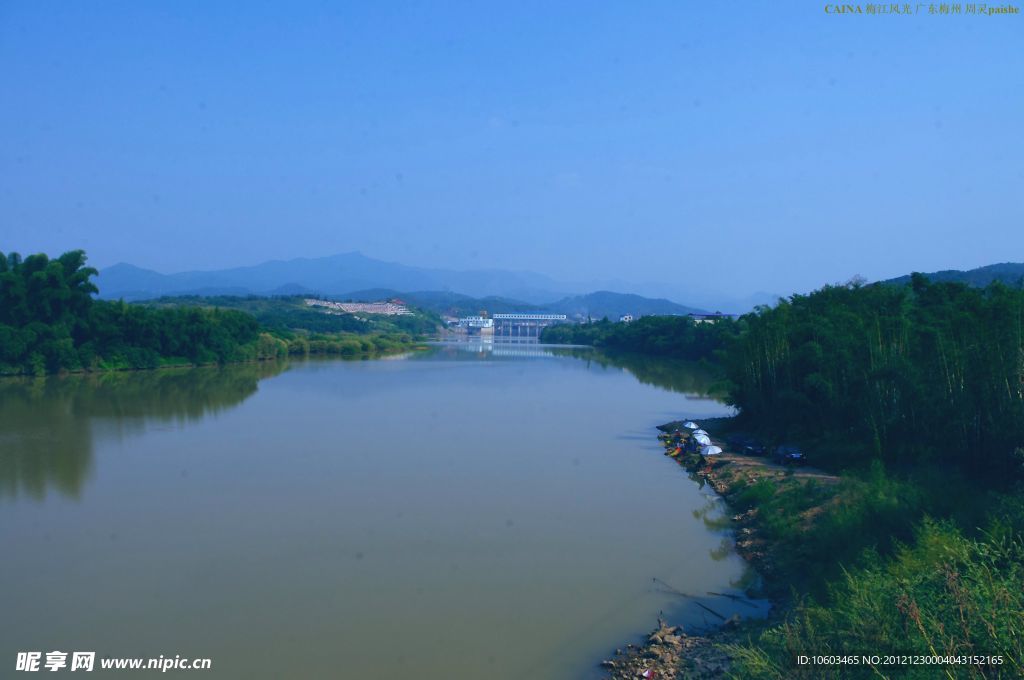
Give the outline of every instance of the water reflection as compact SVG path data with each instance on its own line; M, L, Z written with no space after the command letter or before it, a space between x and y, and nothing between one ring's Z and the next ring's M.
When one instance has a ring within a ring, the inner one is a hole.
M435 344L436 352L440 354L446 359L467 361L481 359L551 358L555 356L552 346L540 344L536 341L481 340L477 337L465 340L451 341Z
M547 351L557 355L571 356L584 360L588 363L604 367L622 368L637 378L640 383L659 387L695 398L717 401L723 394L723 387L721 377L715 369L705 364L677 359L622 353L608 354L593 349L576 347L564 348L547 347Z
M727 514L723 513L723 507L721 501L715 498L709 498L707 503L702 507L691 511L694 518L702 521L704 525L709 531L722 532L728 531L732 528L733 524L732 518Z
M452 360L543 358L571 357L582 360L590 367L623 369L635 377L642 384L655 386L702 400L719 401L725 392L721 374L713 367L706 364L670 358L624 353L607 353L588 347L570 347L539 344L536 340L524 341L514 341L472 338L468 340L449 342L437 345L437 351Z
M280 373L285 367L284 363L265 362L219 367L61 376L32 379L0 379L0 497L25 495L42 500L50 489L70 498L78 498L93 466L93 446L98 438L109 437L119 438L143 431L154 423L188 423L236 406L256 392L259 380Z

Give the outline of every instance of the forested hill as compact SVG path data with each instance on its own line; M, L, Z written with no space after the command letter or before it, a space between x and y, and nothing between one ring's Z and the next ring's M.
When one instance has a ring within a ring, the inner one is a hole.
M725 354L733 401L744 417L784 436L819 441L821 459L838 470L877 458L894 465L926 464L941 461L964 467L969 473L1007 479L1024 471L1024 290L1005 287L973 288L957 283L931 283L924 275L914 274L910 286L869 285L829 286L808 295L796 295L775 307L741 317L742 332Z
M994 649L1012 671L973 672L958 668L947 677L1018 677L1024 659L1022 582L1024 542L1024 289L1005 286L972 287L959 282L934 282L916 273L907 285L829 286L740 318L740 332L724 353L732 403L740 409L739 425L771 441L798 441L815 465L845 472L833 489L791 482L760 482L741 492L740 508L754 507L779 571L800 589L820 578L816 596L798 602L784 624L770 626L754 642L735 649L737 678L813 677L787 673L795 655L878 646L896 653L929 649L952 657L976 649ZM858 668L828 677L880 677L878 669ZM938 677L934 668L900 677Z
M864 285L827 286L808 295L797 295L739 318L698 325L687 317L648 317L629 323L600 323L556 326L545 330L541 340L552 343L586 344L616 350L720 362L729 384L730 401L739 409L740 417L775 441L794 439L814 444L816 462L836 470L866 466L873 459L900 466L940 462L962 467L972 475L991 475L1004 480L1024 473L1024 289L1002 286L979 288L957 283L931 283L925 275L914 274L910 286Z
M494 296L477 298L448 291L403 292L390 289L371 289L335 296L341 299L370 300L398 297L422 309L455 316L477 315L482 309L492 313L501 313L531 311L564 314L573 320L590 318L597 320L607 317L616 320L623 315L629 314L635 317L650 315L684 315L704 311L697 308L679 304L670 300L661 298L647 298L639 295L602 291L567 297L548 304L536 304L520 300Z
M987 672L950 672L947 677L1019 677L1024 658L1024 599L1020 585L1024 580L1024 289L1002 285L974 287L962 283L934 282L917 273L907 285L859 284L826 287L731 320L697 324L685 317L649 317L630 323L599 323L549 327L541 338L653 355L716 360L738 417L721 426L769 445L787 443L801 445L812 465L838 473L831 481L813 470L778 472L752 458L750 467L712 458L695 464L724 491L751 554L771 591L798 594L783 621L770 622L762 631L743 634L747 641L725 647L734 658L730 676L743 679L880 677L877 667L841 667L842 673L801 672L792 662L797 655L850 654L874 647L895 654L919 654L923 649L951 657L991 649L1006 666L975 666ZM936 666L898 677L937 677Z
M933 282L951 282L962 283L974 287L984 287L994 282L999 282L1012 287L1020 288L1024 282L1024 263L1012 263L1008 262L985 266L969 270L946 270L922 274L929 280ZM910 283L912 275L906 275L882 282L889 284L905 285Z
M76 249L51 260L45 253L21 257L18 253L0 254L0 375L41 374L67 370L103 370L233 362L274 358L297 353L333 353L356 356L391 351L412 341L408 333L327 334L295 333L281 325L264 328L253 315L241 310L178 304L162 308L93 299L98 290L91 280L98 272L86 264L85 252Z
M561 324L545 328L539 338L543 343L557 344L588 345L609 350L646 355L691 360L715 360L738 331L737 323L727 316L717 323L697 323L689 316L647 316L628 323L611 321L607 319L585 324Z
M140 302L135 304L156 308L199 307L240 310L254 316L263 328L277 332L288 332L298 329L322 333L346 333L365 334L377 332L428 335L435 333L442 320L437 315L415 308L409 309L412 313L408 315L385 316L381 315L329 314L306 305L303 297L291 296L175 296Z
M609 318L616 319L625 314L629 314L635 317L654 315L684 315L692 313L703 313L704 310L679 304L665 298L647 298L639 295L619 293L607 291L599 291L592 293L564 298L556 302L546 305L546 309L556 313L563 313L573 318L589 317L595 319Z

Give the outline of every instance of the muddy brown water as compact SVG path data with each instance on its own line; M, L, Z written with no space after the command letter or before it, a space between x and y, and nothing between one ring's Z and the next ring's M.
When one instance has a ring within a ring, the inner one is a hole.
M660 586L655 577L726 615L752 613L744 604L706 592L739 593L749 573L731 550L720 501L663 458L653 425L675 418L725 415L728 408L706 394L708 379L698 367L646 360L609 361L585 352L501 344L443 346L397 358L368 361L319 361L0 381L0 612L0 665L12 673L18 651L95 651L99 657L210 657L213 668L195 677L240 678L587 678L603 656L653 626L660 611L673 622L696 628L715 622L704 609ZM118 670L117 677L147 676Z

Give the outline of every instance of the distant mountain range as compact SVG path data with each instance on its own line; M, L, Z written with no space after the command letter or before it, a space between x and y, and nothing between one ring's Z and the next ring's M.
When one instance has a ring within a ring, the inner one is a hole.
M165 274L121 263L102 270L97 282L101 298L135 300L184 295L320 295L353 300L401 297L414 305L442 313L474 313L482 308L492 312L531 310L564 313L572 317L617 318L624 314L685 314L704 310L663 299L610 291L588 292L579 284L560 283L540 274L499 270L456 271L420 268L375 260L356 252L331 256L267 262L259 265L212 271L199 271Z
M123 263L102 270L97 281L101 298L135 300L184 295L322 295L340 299L377 299L399 296L414 305L443 314L469 315L485 309L492 313L529 310L564 313L574 318L617 318L622 315L685 314L708 310L743 313L760 304L774 304L779 296L762 292L744 299L732 299L694 292L697 304L680 304L665 297L686 293L660 284L631 284L619 281L580 283L561 282L537 273L501 270L458 271L415 267L377 260L354 252L324 257L269 261L258 265L220 270L164 274ZM1010 286L1021 286L1024 281L1024 263L1000 263L969 270L946 270L924 274L933 281L955 281L981 288L996 280ZM910 282L909 275L889 279L882 283L901 285ZM609 291L608 286L635 291L630 293Z
M977 287L984 287L995 281L999 281L1009 286L1020 287L1024 278L1024 263L1000 263L967 270L945 270L925 274L931 281L940 282L958 282ZM882 282L900 285L909 283L911 279L910 274L884 281Z
M549 302L565 295L567 291L552 279L538 274L497 270L456 271L413 267L372 259L356 252L324 257L269 261L258 265L211 271L192 271L173 274L164 274L123 263L102 270L98 282L103 298L135 300L165 295L199 294L264 295L318 293L334 294L379 287L397 290L449 290L465 294L512 296L530 301Z

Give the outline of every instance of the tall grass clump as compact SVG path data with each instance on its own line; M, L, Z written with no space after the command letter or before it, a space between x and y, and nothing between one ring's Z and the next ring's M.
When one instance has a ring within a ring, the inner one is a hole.
M728 647L735 660L733 675L737 678L857 678L861 677L950 678L1007 678L1024 676L1024 544L1019 533L997 526L975 539L967 538L951 524L927 520L918 528L913 545L900 545L890 560L869 553L859 568L844 573L820 604L809 597L799 601L785 621L766 630L755 640ZM799 655L850 655L860 658L870 655L1001 656L1001 665L974 664L903 666L863 663L839 666L799 665L794 662Z

